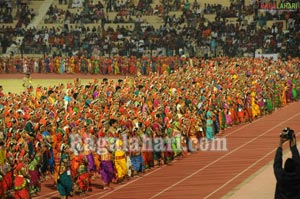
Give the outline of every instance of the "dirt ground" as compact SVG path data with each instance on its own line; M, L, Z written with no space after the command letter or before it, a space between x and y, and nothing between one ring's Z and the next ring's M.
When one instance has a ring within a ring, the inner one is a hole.
M122 79L126 77L124 76L109 76L99 75L71 74L52 74L34 73L36 74L31 74L33 87L35 88L39 85L43 87L46 87L58 85L61 83L67 84L69 82L73 82L75 78L80 78L83 85L87 84L92 81L96 78L101 82L103 78L114 79L112 80ZM15 93L19 93L24 91L24 88L22 86L23 78L26 76L23 74L0 74L0 86L1 84L3 86L3 90L5 93L10 92Z

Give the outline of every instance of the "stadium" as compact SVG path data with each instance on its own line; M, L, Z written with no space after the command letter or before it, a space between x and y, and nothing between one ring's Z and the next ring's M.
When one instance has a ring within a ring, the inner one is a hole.
M129 198L134 199L146 198L199 199L214 198L231 199L274 198L276 183L272 165L282 130L289 127L297 132L300 128L300 76L300 6L298 1L210 0L2 0L0 6L0 198ZM282 146L284 159L289 156L288 143Z

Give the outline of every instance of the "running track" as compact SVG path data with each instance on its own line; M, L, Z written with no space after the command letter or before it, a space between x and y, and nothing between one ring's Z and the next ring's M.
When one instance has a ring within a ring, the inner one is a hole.
M136 178L129 181L123 185L114 185L113 191L105 191L100 188L100 178L96 178L93 182L95 182L95 188L84 196L77 196L72 198L99 198L113 198L148 199L156 198L173 199L193 199L220 198L234 188L244 180L267 163L273 159L276 148L279 142L278 136L280 131L287 126L292 127L297 133L300 128L300 103L292 103L286 107L275 112L275 113L256 120L252 123L234 127L226 130L223 136L227 138L228 151L224 152L198 152L188 156L182 160L178 160L170 165L151 170L142 177ZM58 198L59 196L54 187L49 184L44 184L43 191L39 196L33 198Z
M227 151L219 152L198 152L190 155L167 166L163 166L149 171L141 177L132 179L123 185L113 185L114 189L111 191L105 191L101 189L101 181L99 177L93 180L93 191L83 196L76 196L72 198L76 199L79 198L83 199L88 198L94 199L107 198L150 199L154 198L175 199L193 199L220 198L233 189L251 175L267 163L273 160L276 148L279 142L278 136L282 129L288 126L295 130L296 134L300 129L300 102L292 103L285 107L276 111L272 114L256 120L254 122L233 127L226 130L223 135L227 140ZM53 185L51 180L43 183L42 192L32 198L37 199L45 198L56 199L60 198L58 193Z

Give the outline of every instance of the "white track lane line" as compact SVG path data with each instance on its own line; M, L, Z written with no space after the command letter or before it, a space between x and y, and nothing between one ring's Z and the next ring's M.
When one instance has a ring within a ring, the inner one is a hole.
M224 137L226 137L240 131L241 130L247 127L252 124L257 122L262 119L266 117L264 116L262 117L261 117L255 120L251 123L249 123L243 126L239 127L233 131L223 136ZM139 180L141 178L138 178L126 184L119 187L118 187L112 191L105 194L105 196L106 196L114 192L123 188L124 186L125 188L127 184L130 184L134 182ZM37 199L38 199L43 197L53 195L58 193L57 191L53 191L55 192L47 193L47 194L35 197L32 198ZM156 170L161 168L164 167L163 165L162 167L158 168L151 172L150 172L143 176L147 176L155 172L156 172ZM99 195L101 193L97 193L87 197L84 197L83 199L92 197L93 196ZM100 199L102 197L103 199L104 195L103 198L101 195ZM258 137L260 137L259 135Z
M212 192L204 198L204 199L208 198L220 190L228 184L237 178L244 173L250 169L258 163L273 153L278 149L276 148L274 149L261 158L259 159L251 165L249 166L244 170L236 175L236 176L229 180L217 189L216 190Z
M274 149L262 157L252 164L232 178L225 183L214 191L209 194L202 199L206 199L210 197L214 194L216 193L227 185L240 176L250 169L264 159L273 153L278 149L276 148Z
M300 113L299 113L279 123L273 127L256 137L252 139L228 153L227 153L214 161L203 167L199 169L193 173L186 177L169 186L151 197L148 199L152 199L157 197L181 183L192 177L200 172L218 162L228 156L242 148L252 142L256 140L262 136L268 133L279 126L296 117L300 115Z

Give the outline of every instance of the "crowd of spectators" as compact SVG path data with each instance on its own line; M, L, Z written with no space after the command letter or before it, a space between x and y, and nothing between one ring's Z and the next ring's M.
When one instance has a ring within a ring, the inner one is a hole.
M0 23L11 23L13 22L12 7L12 2L10 1L1 1L0 4Z
M74 24L85 23L83 24L90 23L95 23L95 24L100 22L103 20L105 20L106 14L103 9L104 8L101 2L99 1L96 5L90 4L84 4L84 6L82 10L80 8L76 8L76 12L70 11L73 9L68 9L66 10L58 8L58 5L54 5L52 4L46 14L46 16L44 20L45 24L53 23L56 24L62 24L66 23L70 24Z
M28 2L24 0L20 1L5 0L0 2L0 25L2 24L1 28L0 29L0 42L2 50L2 53L5 54L7 49L12 45L17 45L21 42L15 40L17 36L24 36L27 27L35 16L36 15L36 11L32 8L29 7ZM2 25L5 24L7 25Z
M11 0L5 0L0 2L0 23L14 23L12 22L16 21L16 27L22 27L23 25L26 27L27 27L35 15L35 11L31 8L29 6L27 1L17 1L15 2Z
M282 57L297 56L300 50L299 35L300 24L299 9L292 12L284 11L259 11L259 1L246 6L242 2L238 3L232 2L228 8L218 4L206 4L202 5L196 1L192 2L186 1L182 4L175 0L173 1L163 1L158 5L154 5L152 1L139 1L137 5L130 1L110 1L93 3L89 1L84 1L82 8L68 9L64 10L56 4L51 5L44 20L45 26L41 28L32 28L28 29L18 26L9 31L15 36L24 36L23 45L19 45L21 54L27 54L38 53L71 56L78 52L91 57L95 51L99 52L99 56L112 56L116 54L123 56L141 56L147 52L163 49L164 55L170 56L186 54L191 57L211 57L223 55L231 57L249 55L254 56L256 49L262 49L262 53L279 53ZM143 19L147 14L160 19L161 26L157 27ZM7 47L5 43L7 35L2 35L2 51L5 52ZM206 14L214 15L214 19L209 21ZM200 53L202 48L207 48L208 52ZM109 12L116 13L111 20ZM151 8L151 12L144 10Z

